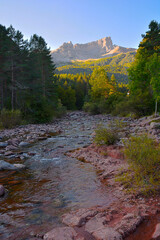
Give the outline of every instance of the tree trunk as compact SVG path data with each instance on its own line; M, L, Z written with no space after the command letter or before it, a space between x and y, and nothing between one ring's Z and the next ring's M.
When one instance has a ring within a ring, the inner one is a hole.
M14 79L13 66L13 61L12 59L11 72L11 80L12 84L11 91L12 92L11 95L11 100L12 112L14 109Z
M157 115L157 100L156 98L155 105L155 118Z
M1 111L3 109L4 105L4 91L3 84L3 80L1 78Z

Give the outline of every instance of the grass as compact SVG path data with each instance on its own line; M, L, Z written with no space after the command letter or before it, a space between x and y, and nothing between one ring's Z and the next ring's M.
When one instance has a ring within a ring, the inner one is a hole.
M123 184L127 191L132 192L138 194L149 195L147 194L156 193L160 188L160 144L155 144L154 140L150 138L145 134L144 134L140 136L132 136L129 140L124 143L124 153L129 165L129 168L127 172L125 172L118 176L117 181L119 181Z

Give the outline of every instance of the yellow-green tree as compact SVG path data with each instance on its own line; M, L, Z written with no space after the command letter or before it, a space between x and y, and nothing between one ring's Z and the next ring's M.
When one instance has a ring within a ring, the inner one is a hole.
M99 67L94 69L90 79L89 82L91 86L91 97L93 100L97 100L103 98L108 98L114 91L114 87L110 79L109 79L105 70L103 67Z

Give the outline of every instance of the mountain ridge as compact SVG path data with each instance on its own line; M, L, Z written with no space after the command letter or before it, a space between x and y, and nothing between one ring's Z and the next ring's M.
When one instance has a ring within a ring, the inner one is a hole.
M121 53L133 52L137 52L135 48L127 48L113 44L111 37L104 37L104 38L94 41L82 44L78 43L74 44L70 41L71 42L64 43L58 48L56 50L52 50L51 53L53 61L58 64L61 62L70 62L78 60L100 59L103 58L114 56Z

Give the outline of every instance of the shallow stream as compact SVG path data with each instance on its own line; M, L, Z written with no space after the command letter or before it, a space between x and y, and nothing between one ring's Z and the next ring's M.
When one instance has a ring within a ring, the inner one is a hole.
M44 141L38 142L30 147L22 150L25 152L31 152L35 154L23 162L27 167L27 169L17 172L13 172L6 171L0 172L0 184L4 185L8 192L7 196L4 199L0 200L0 239L3 240L9 239L14 240L22 239L21 240L33 239L36 234L42 235L56 226L62 226L61 219L61 215L72 210L86 207L90 207L98 205L109 205L114 199L111 193L109 193L106 186L101 183L97 176L95 168L90 164L81 162L76 159L65 156L66 152L89 144L91 140L91 134L94 128L101 120L102 123L104 119L99 120L99 118L91 117L85 117L81 118L81 115L73 115L68 119L61 120L60 123L64 130L60 135L54 136Z

